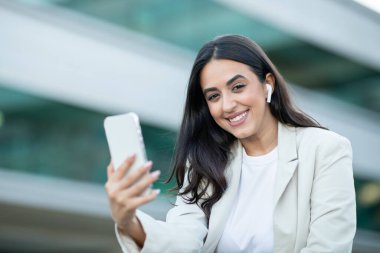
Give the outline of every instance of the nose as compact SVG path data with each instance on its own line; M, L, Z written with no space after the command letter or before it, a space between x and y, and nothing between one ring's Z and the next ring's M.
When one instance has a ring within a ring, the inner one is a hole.
M236 102L234 98L232 97L234 96L228 95L224 95L223 98L223 111L226 112L232 112L236 106L237 103Z

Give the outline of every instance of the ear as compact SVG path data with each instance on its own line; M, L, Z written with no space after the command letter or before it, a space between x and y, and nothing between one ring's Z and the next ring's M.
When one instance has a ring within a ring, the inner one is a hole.
M266 76L264 83L268 84L272 86L272 90L274 91L275 87L276 89L275 84L275 78L273 74L271 73L267 73Z

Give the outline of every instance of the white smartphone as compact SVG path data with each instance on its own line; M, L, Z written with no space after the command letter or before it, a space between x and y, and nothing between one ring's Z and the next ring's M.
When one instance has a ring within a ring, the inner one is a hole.
M111 116L106 117L104 121L104 127L113 165L116 171L120 167L127 158L133 154L136 154L136 158L134 163L130 169L129 169L127 174L131 172L136 170L146 163L147 160L146 155L143 138L139 121L139 119L136 113L131 112L129 113ZM144 194L148 193L150 191L146 191Z

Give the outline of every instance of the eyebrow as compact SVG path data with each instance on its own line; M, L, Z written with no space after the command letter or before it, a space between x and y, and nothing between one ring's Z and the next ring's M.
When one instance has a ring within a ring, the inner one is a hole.
M240 78L242 78L247 79L242 75L238 74L236 75L227 81L226 84L227 86L231 85L234 81ZM213 87L209 87L211 88L207 88L203 90L203 94L206 95L208 92L217 90L217 88Z

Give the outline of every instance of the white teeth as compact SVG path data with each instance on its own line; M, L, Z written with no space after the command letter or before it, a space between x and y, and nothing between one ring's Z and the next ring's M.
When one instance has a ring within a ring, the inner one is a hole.
M244 117L246 116L247 112L245 112L231 119L228 119L232 122L235 122L240 120Z

